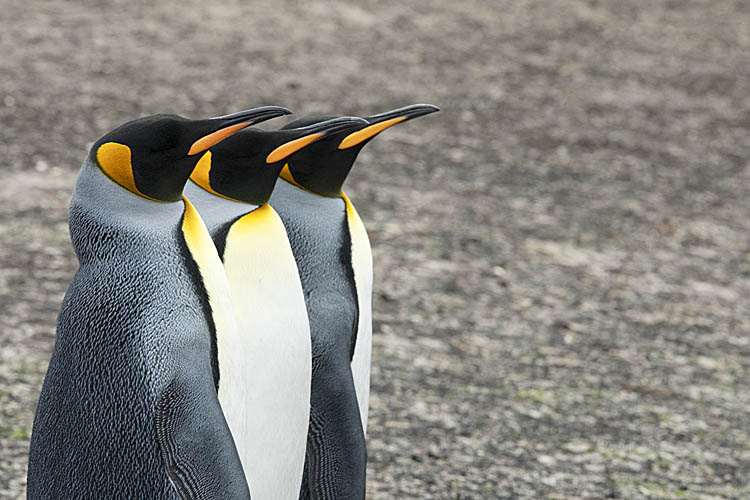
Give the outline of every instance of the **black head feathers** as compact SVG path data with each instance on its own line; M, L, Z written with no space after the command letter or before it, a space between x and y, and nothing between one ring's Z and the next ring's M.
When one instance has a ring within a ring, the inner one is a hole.
M272 192L280 172L289 156L330 135L346 134L353 129L358 129L367 124L362 118L343 117L302 126L273 131L246 129L227 139L214 147L202 157L192 174L191 179L205 190L222 197L259 205L266 203Z
M341 196L343 185L361 149L379 133L396 124L440 110L436 106L425 104L418 104L396 109L366 118L366 122L357 129L331 134L291 156L281 174L282 178L322 196L335 197ZM310 116L295 120L284 126L281 130L303 126L307 126L329 118L321 116Z
M95 143L89 154L91 159L105 174L122 187L140 196L157 201L177 201L181 199L183 187L202 152L250 124L291 113L287 108L268 106L219 117L201 120L189 120L176 115L153 115L128 122L107 133Z

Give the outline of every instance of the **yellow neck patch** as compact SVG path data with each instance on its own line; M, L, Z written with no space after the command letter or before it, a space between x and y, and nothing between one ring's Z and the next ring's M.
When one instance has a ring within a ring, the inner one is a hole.
M131 151L129 147L120 143L108 142L99 147L96 154L97 161L102 171L111 179L119 185L131 192L144 198L154 201L162 201L146 195L139 191L135 184L133 170L131 160Z
M183 195L183 201L185 205L184 217L183 218L182 229L189 246L192 245L196 247L194 254L199 254L206 251L202 248L196 248L205 241L204 233L205 229L204 225L197 211L189 200Z
M267 237L279 232L279 228L283 229L283 224L279 225L280 220L279 217L270 205L264 204L251 212L243 216L232 225L231 231L239 231L242 236L250 238L258 237Z
M352 220L359 221L359 224L361 224L361 221L357 212L354 206L351 202L347 195L342 191L342 196L341 196L345 203L346 210L347 216L351 222Z
M190 177L190 179L203 189L214 195L233 201L241 201L221 194L213 189L210 184L210 171L212 163L212 153L208 150L199 160Z

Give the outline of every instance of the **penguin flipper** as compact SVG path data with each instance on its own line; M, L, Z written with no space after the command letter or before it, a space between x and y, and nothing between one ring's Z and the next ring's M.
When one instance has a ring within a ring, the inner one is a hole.
M155 419L156 435L167 474L182 500L216 500L225 499L250 500L250 492L235 445L212 386L208 385L208 391L197 390L190 377L177 376L162 392L156 408Z

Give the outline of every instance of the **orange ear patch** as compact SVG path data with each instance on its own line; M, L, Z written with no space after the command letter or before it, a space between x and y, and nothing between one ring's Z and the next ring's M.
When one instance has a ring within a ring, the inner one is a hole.
M108 142L99 147L96 154L97 161L103 172L115 182L129 191L140 196L153 201L160 201L144 194L139 191L135 184L131 159L131 151L129 147L120 143Z
M212 155L211 151L207 151L199 160L190 176L190 179L207 191L212 192L209 175L211 167L211 163Z
M196 165L196 166L191 174L190 179L203 189L214 195L234 201L239 201L224 195L214 190L210 184L210 171L212 163L212 155L211 151L207 151L200 159Z
M298 184L294 178L293 177L289 168L288 164L289 163L285 164L281 171L279 176L283 179L292 184L302 189L306 189L305 188Z

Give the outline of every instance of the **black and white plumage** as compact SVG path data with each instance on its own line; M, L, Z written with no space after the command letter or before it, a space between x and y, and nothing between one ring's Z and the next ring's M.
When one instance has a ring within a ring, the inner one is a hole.
M222 267L201 218L181 193L200 152L247 124L288 113L286 109L268 107L209 120L188 120L172 115L157 115L130 122L114 130L95 143L81 169L71 201L69 219L71 236L80 266L66 294L58 321L56 341L35 417L28 467L28 496L30 500L53 498L246 499L250 496L233 439L217 397L216 340L233 334L234 322L224 278L210 269Z
M270 201L281 217L287 230L302 282L311 326L313 361L310 422L305 480L302 486L301 498L326 499L363 499L365 492L366 454L365 438L369 400L372 329L371 297L372 293L372 258L369 240L363 223L342 187L360 151L368 141L392 125L439 110L432 105L413 105L370 117L357 131L332 134L291 156L282 170ZM328 117L307 117L289 123L284 128L308 126Z
M329 134L359 126L364 121L356 118L341 118L298 129L278 131L244 130L215 147L201 159L184 192L193 201L205 220L223 262L230 288L242 346L229 352L234 364L243 367L239 373L221 377L229 386L219 388L220 402L226 399L222 391L230 390L233 397L243 397L249 410L244 421L233 427L245 429L242 434L236 433L235 439L254 497L261 500L297 500L302 477L306 448L310 403L311 361L311 337L303 290L285 228L279 216L267 202L286 156Z

